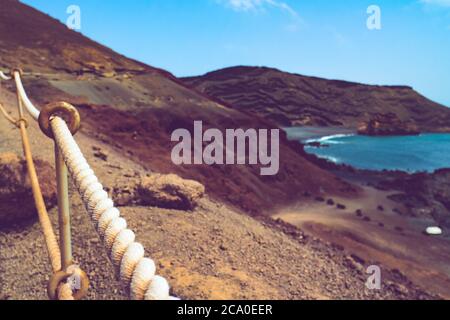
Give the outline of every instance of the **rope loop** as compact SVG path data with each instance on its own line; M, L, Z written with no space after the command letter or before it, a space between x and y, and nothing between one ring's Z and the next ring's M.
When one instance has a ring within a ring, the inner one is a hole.
M14 75L15 71L16 73L17 71L22 78L24 73L22 69L23 68L17 67L16 67L10 70L10 72L11 75Z
M25 118L21 118L15 121L15 123L16 127L19 128L20 128L20 123L22 123L23 122L25 126L25 128L28 128L29 125L27 120Z
M86 296L88 292L89 284L89 280L86 274L79 266L75 265L71 265L65 270L61 270L53 274L50 279L48 283L47 290L48 297L52 300L58 300L60 296L59 290L63 290L62 287L68 284L72 292L73 300L80 300Z
M66 102L61 101L59 102L51 103L45 106L41 111L38 119L39 125L44 134L48 136L49 138L54 139L53 131L52 130L50 124L51 119L56 116L61 117L67 124L72 135L76 134L80 127L80 116L76 108L72 105Z
M0 79L7 81L11 80L12 78L12 77L5 74L4 72L0 71Z

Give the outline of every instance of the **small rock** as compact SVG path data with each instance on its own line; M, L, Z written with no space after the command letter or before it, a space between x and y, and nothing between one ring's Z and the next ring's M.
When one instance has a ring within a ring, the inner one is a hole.
M429 235L442 235L442 229L438 227L428 227L425 231L426 234Z
M334 206L335 204L334 200L332 199L328 199L327 201L327 205Z
M380 211L384 211L384 207L380 205L376 208Z
M191 210L197 206L198 202L205 194L205 187L197 181L183 179L176 175L172 174L166 175L154 174L149 177L143 176L137 189L139 200L143 205L156 206L170 209Z
M344 265L351 269L356 271L361 274L362 274L365 272L364 267L360 260L355 258L351 256L345 256L344 259Z
M318 202L323 202L326 200L322 197L319 196L314 199Z
M101 148L96 147L92 148L94 149L94 154L93 152L94 157L98 158L104 161L107 161L108 157L108 154L100 149Z
M336 207L340 210L345 210L346 208L346 206L342 204L337 204Z
M136 199L136 195L134 191L130 191L127 186L126 186L121 189L122 188L114 188L113 195L113 199L116 205L120 207L128 206L132 206L134 203Z
M8 300L10 297L9 295L2 293L0 293L0 301L4 300Z
M406 296L408 295L409 291L407 287L403 285L398 283L393 283L395 284L392 284L391 288L398 294Z
M112 71L108 71L110 72L104 72L100 73L100 77L101 76L105 78L112 78L116 76L116 73Z

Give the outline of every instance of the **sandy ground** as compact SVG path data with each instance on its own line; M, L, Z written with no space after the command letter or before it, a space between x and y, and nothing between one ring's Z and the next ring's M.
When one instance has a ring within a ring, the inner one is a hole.
M362 198L353 200L338 198L333 198L334 202L347 206L343 211L334 206L328 205L324 202L315 201L284 210L274 216L301 228L308 233L337 244L367 261L371 261L375 264L381 264L400 271L420 285L447 298L450 298L450 255L448 251L450 239L442 237L433 238L422 233L432 221L402 217L393 211L396 208L401 209L398 204L386 198L390 193L364 186L364 193ZM357 210L361 210L363 214L357 214Z

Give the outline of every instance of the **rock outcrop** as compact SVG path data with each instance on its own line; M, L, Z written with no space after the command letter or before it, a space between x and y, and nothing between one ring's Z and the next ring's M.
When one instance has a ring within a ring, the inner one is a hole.
M396 114L392 113L388 113L386 114L379 114L375 115L372 119L366 122L361 123L358 129L358 134L362 135L377 136L405 135L417 135L421 133L418 128L414 123L406 121L402 121L398 118Z
M31 220L37 217L35 206L25 160L12 153L2 153L0 156L0 228L8 227L12 224ZM57 202L56 197L55 175L54 170L50 164L44 161L36 159L35 164L39 179L41 188L47 208L49 209L55 206Z
M377 187L384 190L398 190L400 193L389 196L391 200L403 205L404 209L397 209L396 212L400 214L416 218L422 218L435 220L436 225L446 228L450 228L450 169L442 169L431 173L421 173L409 174L401 172L390 172L389 176L384 175L381 181L376 184Z
M116 204L120 206L149 206L169 209L188 210L192 210L198 205L198 201L205 195L205 187L200 183L196 181L183 179L175 174L164 175L160 174L152 174L135 179L129 185L113 188L113 197Z
M152 176L142 178L138 188L138 195L144 205L158 206L159 207L174 209L191 210L197 206L198 200L202 198L205 192L205 187L201 184L193 180L185 180L174 174L168 175L150 175Z

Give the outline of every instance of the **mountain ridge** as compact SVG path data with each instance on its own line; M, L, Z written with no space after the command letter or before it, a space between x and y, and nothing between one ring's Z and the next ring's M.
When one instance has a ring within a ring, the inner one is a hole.
M370 85L342 80L326 79L286 72L274 68L262 67L236 66L213 71L200 76L181 78L186 84L237 109L252 112L281 126L309 125L314 126L341 126L357 129L361 122L369 121L378 114L394 113L401 121L411 121L422 131L429 131L450 132L450 128L447 124L450 119L450 109L428 99L417 92L411 86L393 85Z

